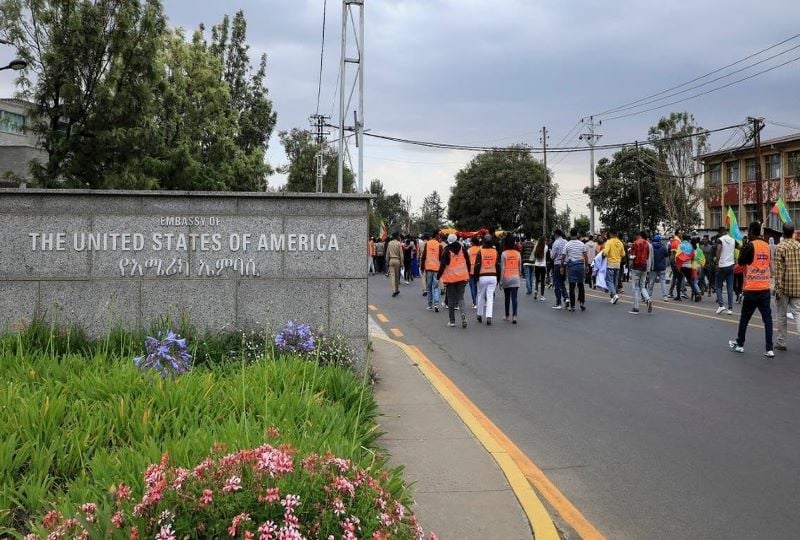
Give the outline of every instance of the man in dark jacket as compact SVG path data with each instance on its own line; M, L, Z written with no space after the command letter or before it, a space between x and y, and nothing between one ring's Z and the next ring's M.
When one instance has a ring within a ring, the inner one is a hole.
M656 278L658 278L661 287L663 300L667 302L669 297L665 282L667 262L669 261L669 249L667 245L663 243L660 235L655 234L652 241L653 253L653 257L652 268L648 278L647 288L650 296L652 297Z
M449 315L449 327L455 326L455 310L460 309L463 329L467 327L467 322L463 302L464 292L471 273L471 267L469 257L465 249L455 234L450 234L447 239L448 244L442 251L442 255L440 259L440 268L437 274L437 279L443 282L446 286L447 304Z

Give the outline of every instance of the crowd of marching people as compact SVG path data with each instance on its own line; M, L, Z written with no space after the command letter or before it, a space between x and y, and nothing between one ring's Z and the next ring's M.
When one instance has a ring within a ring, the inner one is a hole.
M742 304L738 338L729 342L731 350L742 353L748 321L757 309L765 325L766 357L774 356L773 349L785 350L787 317L795 320L800 333L800 246L791 223L784 224L783 236L776 245L772 237L765 241L761 236L761 223L755 222L750 225L747 236L737 239L723 226L715 236L693 237L678 229L669 238L639 230L632 238L623 238L614 230L582 237L573 228L567 235L557 228L550 237L533 238L530 234L497 234L490 228L465 236L435 232L413 237L395 233L383 241L370 237L368 263L370 274L382 273L389 277L393 297L400 295L400 282L411 284L417 277L428 309L437 312L444 308L449 312L448 326L455 326L458 317L463 328L467 327L467 309L463 301L468 289L477 322L492 325L495 291L499 286L504 296L504 320L516 325L519 305L518 291L524 286L526 294L541 302L546 302L546 295L553 294L553 310L586 311L586 289L599 290L608 295L610 304L617 304L625 286L631 286L632 305L629 314L653 313L656 282L663 302L701 301L709 296L718 303L714 313L732 315L735 304ZM771 289L773 285L778 314L776 344L772 343Z

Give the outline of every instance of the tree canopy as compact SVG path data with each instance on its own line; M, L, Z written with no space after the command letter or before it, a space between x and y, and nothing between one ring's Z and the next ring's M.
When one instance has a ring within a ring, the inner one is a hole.
M230 40L221 38L228 23L227 16L208 44L201 28L187 41L182 30L169 30L159 0L121 0L114 2L91 2L83 0L0 0L0 37L13 42L28 65L17 81L21 97L34 103L38 114L32 115L31 127L49 158L45 164L32 164L33 177L39 185L57 187L164 189L264 190L271 170L265 160L267 142L277 120L265 88L266 63L263 57L259 68L253 75L247 54L245 18L242 12L236 13Z
M415 226L418 232L422 232L427 231L432 232L443 227L445 220L445 209L440 196L436 190L424 198L419 216L415 221Z
M294 192L316 192L316 164L317 154L321 151L323 158L323 173L322 192L338 192L338 155L329 145L316 143L314 135L308 130L294 128L289 131L280 131L279 136L280 140L289 159L289 164L281 168L281 172L288 173L288 178L284 190ZM349 193L354 191L354 176L345 163L343 175L343 192Z
M522 227L538 235L542 230L543 206L548 173L541 162L533 158L525 145L516 145L509 151L488 151L480 153L463 169L457 172L448 205L448 215L458 228L472 230L485 226L492 226L510 230ZM555 217L554 201L558 187L550 181L547 193L547 221L552 225Z
M627 147L616 152L611 159L603 158L597 163L596 170L598 181L593 189L587 188L583 191L590 197L599 213L600 219L605 226L620 233L631 233L640 229L638 182L641 181L643 224L645 229L653 231L664 218L664 207L656 173L664 168L656 152L651 149Z
M372 201L372 209L376 226L379 227L382 220L390 231L397 230L407 230L410 219L408 205L399 193L388 194L382 182L378 179L375 179L370 182L369 193L375 196Z

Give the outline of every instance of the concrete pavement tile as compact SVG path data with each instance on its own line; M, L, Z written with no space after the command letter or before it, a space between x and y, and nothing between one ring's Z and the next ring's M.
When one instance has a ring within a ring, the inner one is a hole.
M414 488L415 493L425 493L455 491L464 492L479 492L489 490L509 490L510 486L495 461L485 450L476 439L463 439L389 440L381 441L391 455L391 461L396 465L404 464L406 473L411 477L418 479Z
M446 403L427 404L385 405L379 402L380 408L384 416L378 417L379 429L387 433L386 439L436 439L473 438L472 434L449 407Z
M414 510L426 531L433 531L443 540L485 540L489 539L516 540L531 540L533 536L529 525L512 490L482 492L478 494L470 492L419 493L415 496L416 502Z

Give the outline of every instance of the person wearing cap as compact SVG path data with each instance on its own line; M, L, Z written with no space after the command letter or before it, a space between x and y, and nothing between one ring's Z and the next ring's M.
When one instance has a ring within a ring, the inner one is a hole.
M426 273L427 305L427 310L439 311L440 297L440 290L436 283L436 276L440 266L440 259L443 247L439 241L439 233L437 230L428 241L425 242L425 248L422 254L421 263L422 267Z
M442 252L440 268L436 276L446 287L447 304L449 317L448 327L455 327L455 310L460 308L462 329L467 327L466 315L464 310L463 299L466 286L470 278L471 265L469 256L455 234L450 234L447 238L447 245Z
M666 270L669 259L669 250L658 233L653 236L651 244L652 249L651 254L652 260L650 264L650 271L648 276L647 287L648 294L652 299L656 277L660 284L663 299L666 303L669 297L666 285Z
M387 247L387 253L386 257L388 262L389 274L392 291L392 297L395 297L399 295L399 289L400 271L403 261L403 250L402 245L400 242L400 236L399 232L392 232L391 239Z
M773 344L773 327L770 292L771 280L771 255L768 244L761 237L761 223L755 220L748 226L748 237L751 241L743 245L738 260L738 264L745 267L744 274L744 293L738 330L737 340L729 340L729 348L734 352L743 353L747 328L750 319L757 309L761 315L765 331L765 351L764 356L770 358L774 357Z
M492 321L494 293L500 276L500 259L497 251L494 247L491 236L487 234L484 238L481 248L477 253L475 259L475 265L472 272L475 277L478 278L478 291L477 320L480 324L485 316L487 325L491 325Z

